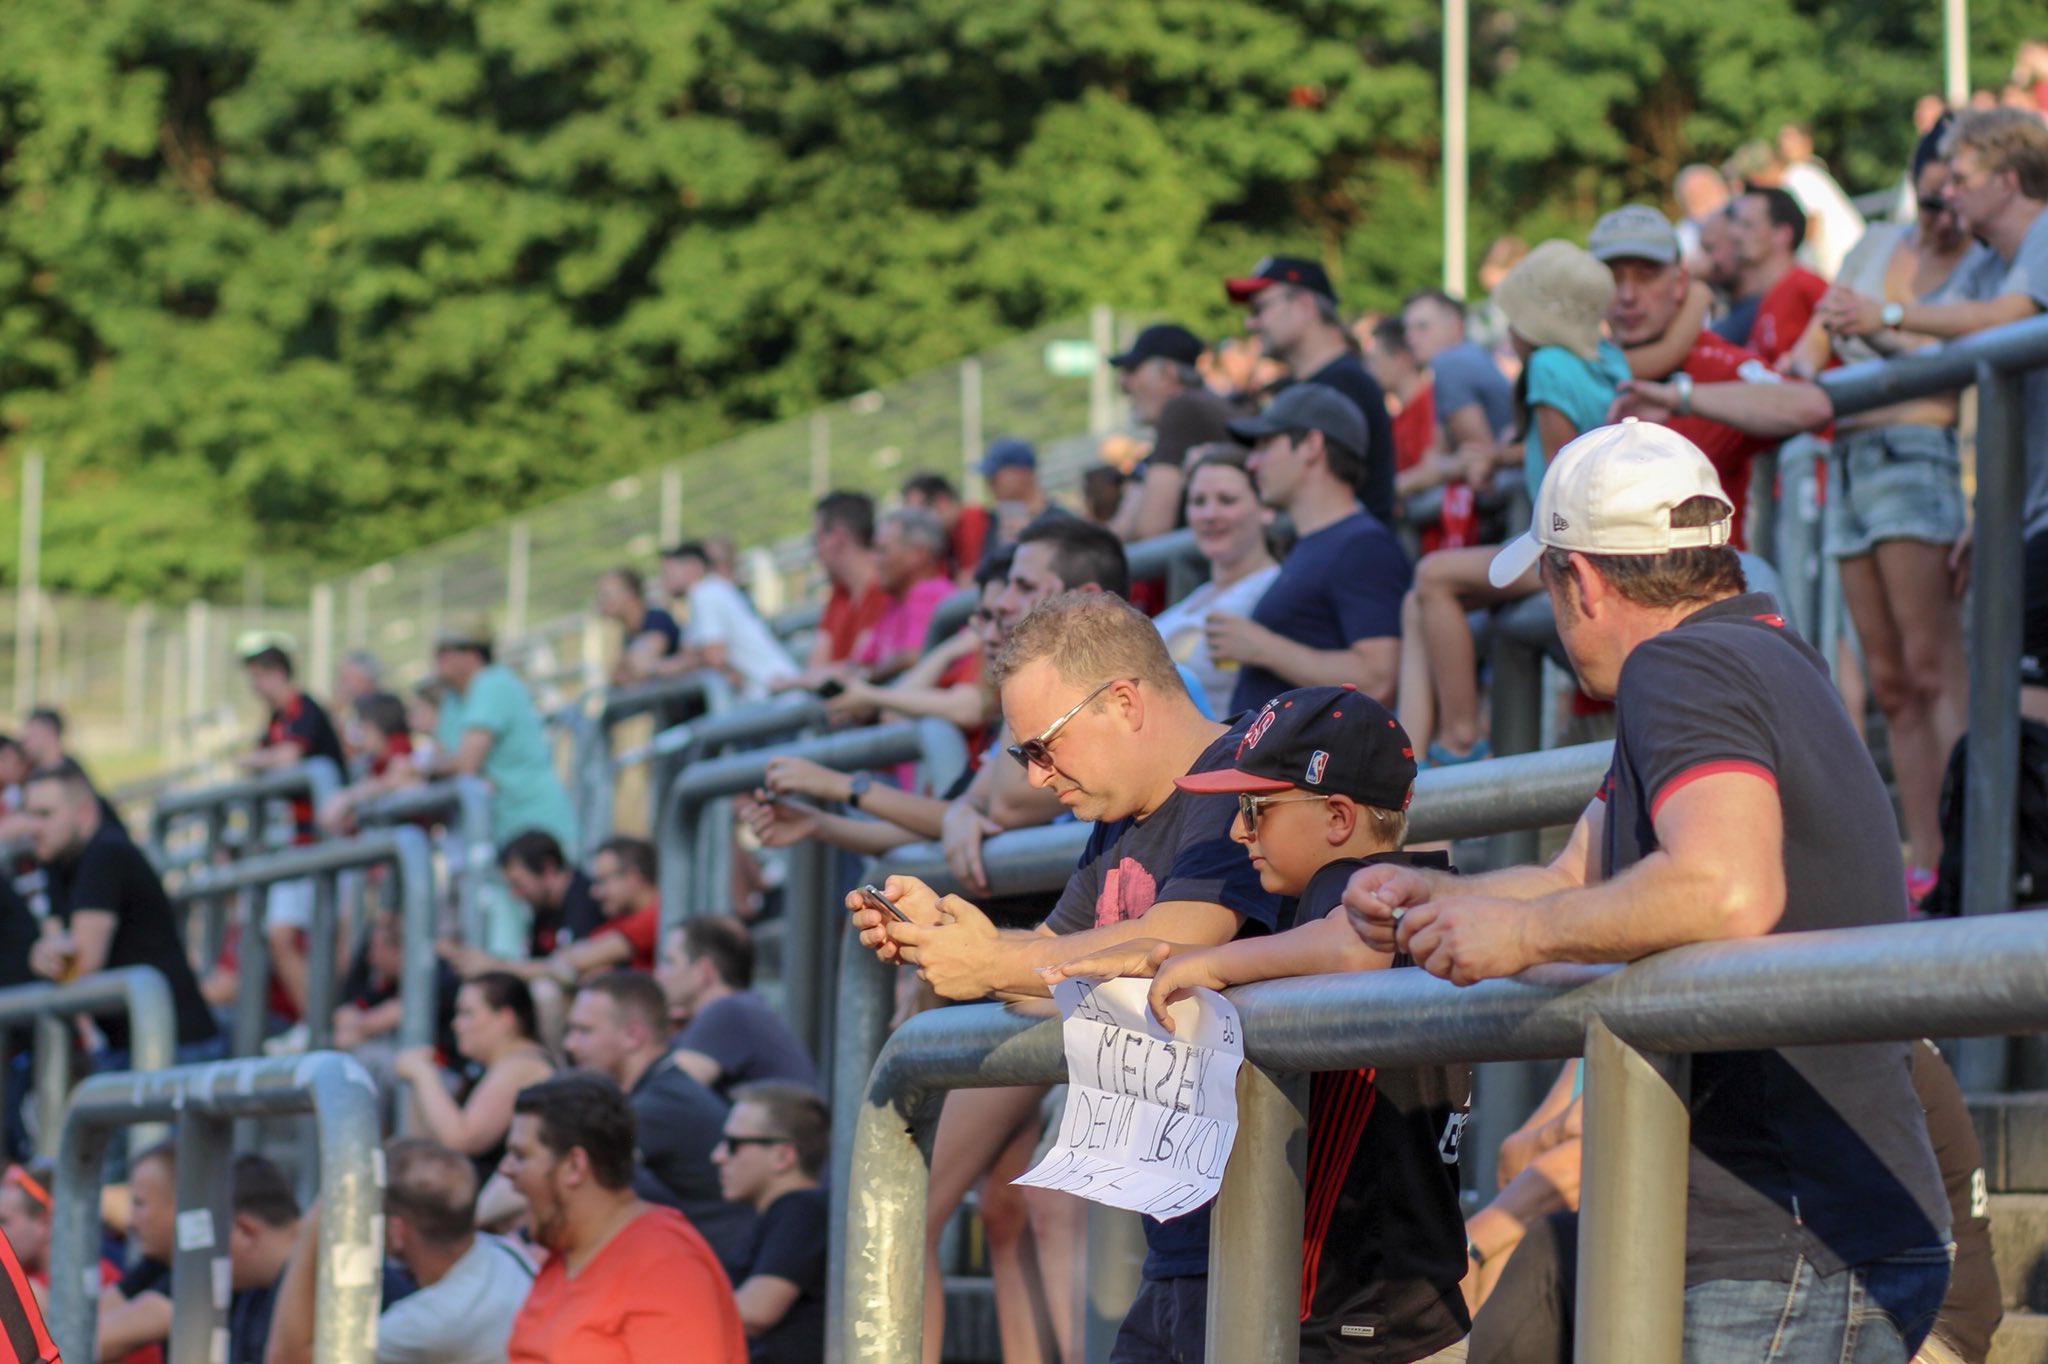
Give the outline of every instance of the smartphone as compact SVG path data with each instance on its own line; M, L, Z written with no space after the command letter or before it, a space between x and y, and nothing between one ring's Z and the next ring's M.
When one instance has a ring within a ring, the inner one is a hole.
M860 886L859 891L872 907L885 912L906 923L914 922L910 917L888 899L872 884Z
M826 678L816 689L816 695L823 700L829 701L843 694L846 689L845 683L837 678Z

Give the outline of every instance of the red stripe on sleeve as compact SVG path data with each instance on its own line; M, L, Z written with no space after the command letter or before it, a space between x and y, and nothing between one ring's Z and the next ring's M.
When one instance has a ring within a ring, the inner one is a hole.
M1683 771L1665 784L1651 802L1650 814L1653 822L1665 803L1688 784L1704 778L1729 773L1744 773L1760 778L1776 791L1778 787L1774 772L1760 764L1745 760L1717 760L1704 763Z

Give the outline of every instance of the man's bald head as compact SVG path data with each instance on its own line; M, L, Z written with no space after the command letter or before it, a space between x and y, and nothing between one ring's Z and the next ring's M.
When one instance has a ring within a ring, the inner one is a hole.
M386 1146L387 1181L384 1200L386 1216L402 1219L418 1241L441 1248L456 1247L473 1234L478 1185L475 1170L467 1157L425 1138L400 1138Z

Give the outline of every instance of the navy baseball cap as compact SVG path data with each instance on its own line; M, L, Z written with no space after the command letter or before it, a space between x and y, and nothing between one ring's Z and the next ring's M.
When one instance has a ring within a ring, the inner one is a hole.
M1018 468L1037 469L1036 449L1027 441L1016 437L1001 437L990 443L980 463L979 471L985 478L1004 468Z
M1225 283L1226 294L1234 302L1243 304L1262 291L1277 284L1285 284L1304 289L1336 303L1337 295L1326 271L1318 262L1304 258L1288 256L1268 256L1257 263L1248 276L1226 278Z
M1195 365L1205 348L1201 339L1185 327L1168 323L1148 326L1139 333L1129 350L1109 357L1108 362L1114 368L1129 368L1156 358L1164 358L1180 364Z
M1263 411L1254 416L1230 420L1226 425L1232 437L1248 445L1278 433L1297 430L1315 430L1353 454L1363 457L1368 451L1368 435L1363 412L1349 396L1330 386L1318 383L1294 383L1279 392Z
M1197 793L1266 793L1294 789L1347 796L1367 806L1398 811L1408 808L1417 771L1411 741L1394 716L1374 700L1349 685L1304 688L1280 694L1242 728L1235 758L1230 766L1176 778L1177 788Z

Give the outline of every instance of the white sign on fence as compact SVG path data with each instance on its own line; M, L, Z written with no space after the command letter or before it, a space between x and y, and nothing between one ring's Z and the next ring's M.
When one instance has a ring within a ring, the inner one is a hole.
M1217 1193L1238 1126L1235 1081L1243 1057L1242 1028L1235 1008L1219 994L1205 989L1171 1007L1176 1032L1167 1033L1147 1009L1148 979L1068 980L1052 988L1063 1017L1069 1088L1059 1142L1037 1166L1014 1182L1068 1192L1112 1206L1168 1220L1205 1205Z

